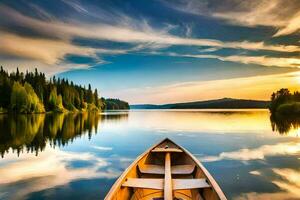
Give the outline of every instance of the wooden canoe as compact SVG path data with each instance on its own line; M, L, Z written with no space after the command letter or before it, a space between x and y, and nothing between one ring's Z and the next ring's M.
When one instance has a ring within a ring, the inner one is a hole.
M199 161L190 153L185 149L176 144L168 138L153 146L141 155L128 167L111 188L104 200L185 200L226 200L226 197L214 179Z

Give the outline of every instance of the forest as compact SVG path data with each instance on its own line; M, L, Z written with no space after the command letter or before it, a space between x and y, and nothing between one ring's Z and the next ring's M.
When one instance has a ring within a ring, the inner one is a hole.
M283 88L273 93L271 97L271 101L269 107L270 110L272 114L289 115L295 115L300 114L300 92L296 91L292 93L288 90L290 89Z
M22 113L26 114L33 113L58 112L63 112L70 111L74 112L79 111L93 111L110 110L129 109L129 106L127 102L117 99L112 99L110 98L106 99L100 96L97 89L92 90L90 83L87 87L75 84L67 79L63 78L57 78L54 76L47 80L45 74L35 69L34 73L26 71L26 73L20 72L18 68L17 68L16 72L8 73L1 65L0 74L0 113L4 113L8 112L15 113Z

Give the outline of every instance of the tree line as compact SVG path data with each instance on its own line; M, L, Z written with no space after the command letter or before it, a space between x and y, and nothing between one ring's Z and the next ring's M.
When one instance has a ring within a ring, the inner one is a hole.
M56 113L44 115L45 114L21 115L0 115L0 155L2 157L11 150L18 155L23 152L26 153L33 152L37 155L46 148L48 143L52 148L61 147L73 142L77 138L87 134L89 139L99 131L101 132L101 124L106 121L116 121L127 120L128 116L127 112L121 114L105 115L100 115L94 112L78 112L74 113Z
M37 154L45 149L48 142L53 149L57 146L64 146L73 141L76 137L80 137L81 135L88 134L89 140L94 132L95 135L103 117L94 112L85 112L81 113L78 112L74 113L42 115L0 115L0 128L4 134L0 134L0 153L2 157L7 153L11 150L19 155L22 151L29 152L35 152Z
M288 90L290 89L283 88L275 92L271 95L271 101L269 107L270 110L272 114L281 114L285 115L296 114L300 114L300 92L296 91L292 93Z
M90 83L87 87L75 84L67 79L54 76L47 81L45 74L35 69L34 73L26 71L26 73L20 72L18 68L17 68L16 72L8 73L1 65L0 74L0 112L27 113L42 113L50 111L58 112L71 111L99 111L105 109L129 109L129 106L127 102L116 99L107 99L101 98L97 90L98 89L92 90Z

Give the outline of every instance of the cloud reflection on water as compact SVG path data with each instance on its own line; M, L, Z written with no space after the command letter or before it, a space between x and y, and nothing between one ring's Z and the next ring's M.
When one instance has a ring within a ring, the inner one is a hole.
M287 191L291 193L300 198L300 169L294 170L296 169L289 169L285 168L283 169L273 169L273 171L274 173L282 178L282 180L277 180L271 181L275 184L282 189Z
M299 182L295 175L300 172L296 168L300 151L300 138L274 133L271 129L268 110L254 110L246 111L236 110L218 111L172 110L170 111L132 111L121 116L114 114L104 114L96 118L92 116L69 116L38 118L30 120L30 118L8 123L6 130L10 131L14 124L18 124L27 127L26 134L2 134L8 138L0 142L5 152L5 156L0 162L0 199L32 199L41 198L48 195L49 198L80 199L87 197L94 199L89 194L95 194L101 199L113 182L133 160L151 144L165 137L169 137L185 147L200 158L208 168L222 187L229 199L295 199L299 190ZM37 157L33 154L24 152L17 157L16 152L6 151L7 148L21 146L44 147ZM51 141L59 144L63 142L67 145L50 146ZM90 139L90 130L98 131ZM297 130L292 129L288 131L293 134ZM81 127L74 119L82 123ZM68 197L63 197L64 193L68 193ZM79 186L81 193L77 194Z
M286 143L280 143L272 145L264 145L257 148L250 149L246 148L237 150L238 151L227 152L223 152L221 153L217 156L207 156L200 158L201 161L206 162L212 162L229 159L230 160L238 160L242 161L257 160L262 160L269 156L288 155L298 155L300 152L300 142L288 142Z
M267 172L260 172L258 171L250 172L250 174L256 175L271 181L272 183L276 185L279 189L278 191L272 193L270 192L261 192L263 193L254 192L244 193L233 199L238 200L265 200L270 199L274 200L293 199L293 200L300 199L300 169L275 168L267 169Z
M1 165L0 172L1 176L0 183L0 194L8 199L22 199L31 193L65 185L73 181L82 179L101 178L117 178L121 172L109 167L112 164L106 159L101 158L89 153L68 152L48 147L46 150L37 157L31 154L24 154L21 159L15 160L15 156L12 154L7 154L6 159L6 163ZM93 164L80 168L72 167L70 164L75 161L87 161ZM11 190L15 192L5 193ZM18 187L21 183L22 187Z

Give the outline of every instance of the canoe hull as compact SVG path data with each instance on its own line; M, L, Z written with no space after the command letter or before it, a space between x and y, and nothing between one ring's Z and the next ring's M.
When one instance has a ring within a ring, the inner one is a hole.
M167 138L150 148L138 157L124 172L117 180L108 193L105 199L108 200L138 200L136 199L150 200L167 199L165 200L178 199L189 199L194 200L198 199L211 200L227 200L224 194L217 183L201 163L188 151Z

